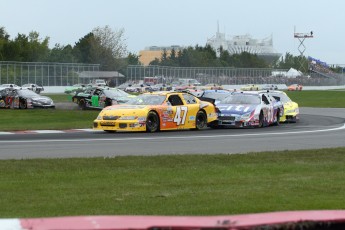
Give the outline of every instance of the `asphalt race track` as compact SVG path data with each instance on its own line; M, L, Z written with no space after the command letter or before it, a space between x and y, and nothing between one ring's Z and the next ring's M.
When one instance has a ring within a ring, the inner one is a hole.
M326 148L333 147L345 147L345 109L300 108L301 114L299 123L284 124L260 129L221 129L217 130L209 129L198 131L187 130L183 131L169 131L154 133L123 133L89 132L38 134L26 134L0 135L0 159L58 158L81 157L111 157L127 155L153 155L176 154L214 154L218 153L227 154L267 151Z

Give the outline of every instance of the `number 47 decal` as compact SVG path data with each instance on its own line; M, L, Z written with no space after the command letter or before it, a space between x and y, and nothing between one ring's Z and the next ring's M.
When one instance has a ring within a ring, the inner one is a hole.
M182 107L177 107L176 109L176 113L173 121L178 125L184 125L186 119L188 108L184 106L180 106ZM180 114L183 113L182 115Z

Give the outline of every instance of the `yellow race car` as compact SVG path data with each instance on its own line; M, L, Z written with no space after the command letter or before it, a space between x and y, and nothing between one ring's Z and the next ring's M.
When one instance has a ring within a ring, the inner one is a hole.
M140 131L155 132L161 130L195 129L202 129L217 119L217 114L213 103L206 101L202 101L193 95L185 92L156 92L152 93L146 93L142 94L137 97L132 99L125 104L109 106L103 109L93 123L93 129L98 130L102 130L110 132L119 131Z
M261 86L253 84L248 84L248 85L241 87L240 90L245 91L257 91L261 90Z
M297 103L292 101L285 92L281 91L269 91L268 94L269 94L275 98L277 100L282 102L284 107L284 115L280 117L280 122L297 122L299 119L299 107Z

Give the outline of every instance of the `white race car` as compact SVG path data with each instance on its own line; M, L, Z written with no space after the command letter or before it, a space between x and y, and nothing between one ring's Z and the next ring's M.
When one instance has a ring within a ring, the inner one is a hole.
M283 116L284 110L282 102L278 101L271 96L266 92L234 92L229 96L222 100L216 105L217 109L218 117L217 121L210 124L210 127L214 128L221 127L260 127L272 125L279 125L279 121L281 116Z

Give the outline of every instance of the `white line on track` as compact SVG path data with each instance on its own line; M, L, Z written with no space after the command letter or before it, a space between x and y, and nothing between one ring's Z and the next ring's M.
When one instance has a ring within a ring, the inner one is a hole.
M62 133L79 132L96 132L96 130L90 129L73 129L69 130L31 130L13 131L7 131L9 132L2 131L1 130L0 135L4 135L21 134L47 134Z
M241 137L252 136L285 135L298 134L313 133L328 132L341 130L345 130L345 124L342 126L328 129L310 130L301 131L283 132L260 133L250 134L232 134L210 135L204 135L190 136L156 137L136 137L130 138L132 137L126 138L97 138L75 139L59 139L37 140L12 140L0 141L0 143L41 143L42 141L47 142L74 142L97 141L120 141L143 140L153 140L176 139L189 139L208 138L231 137Z

